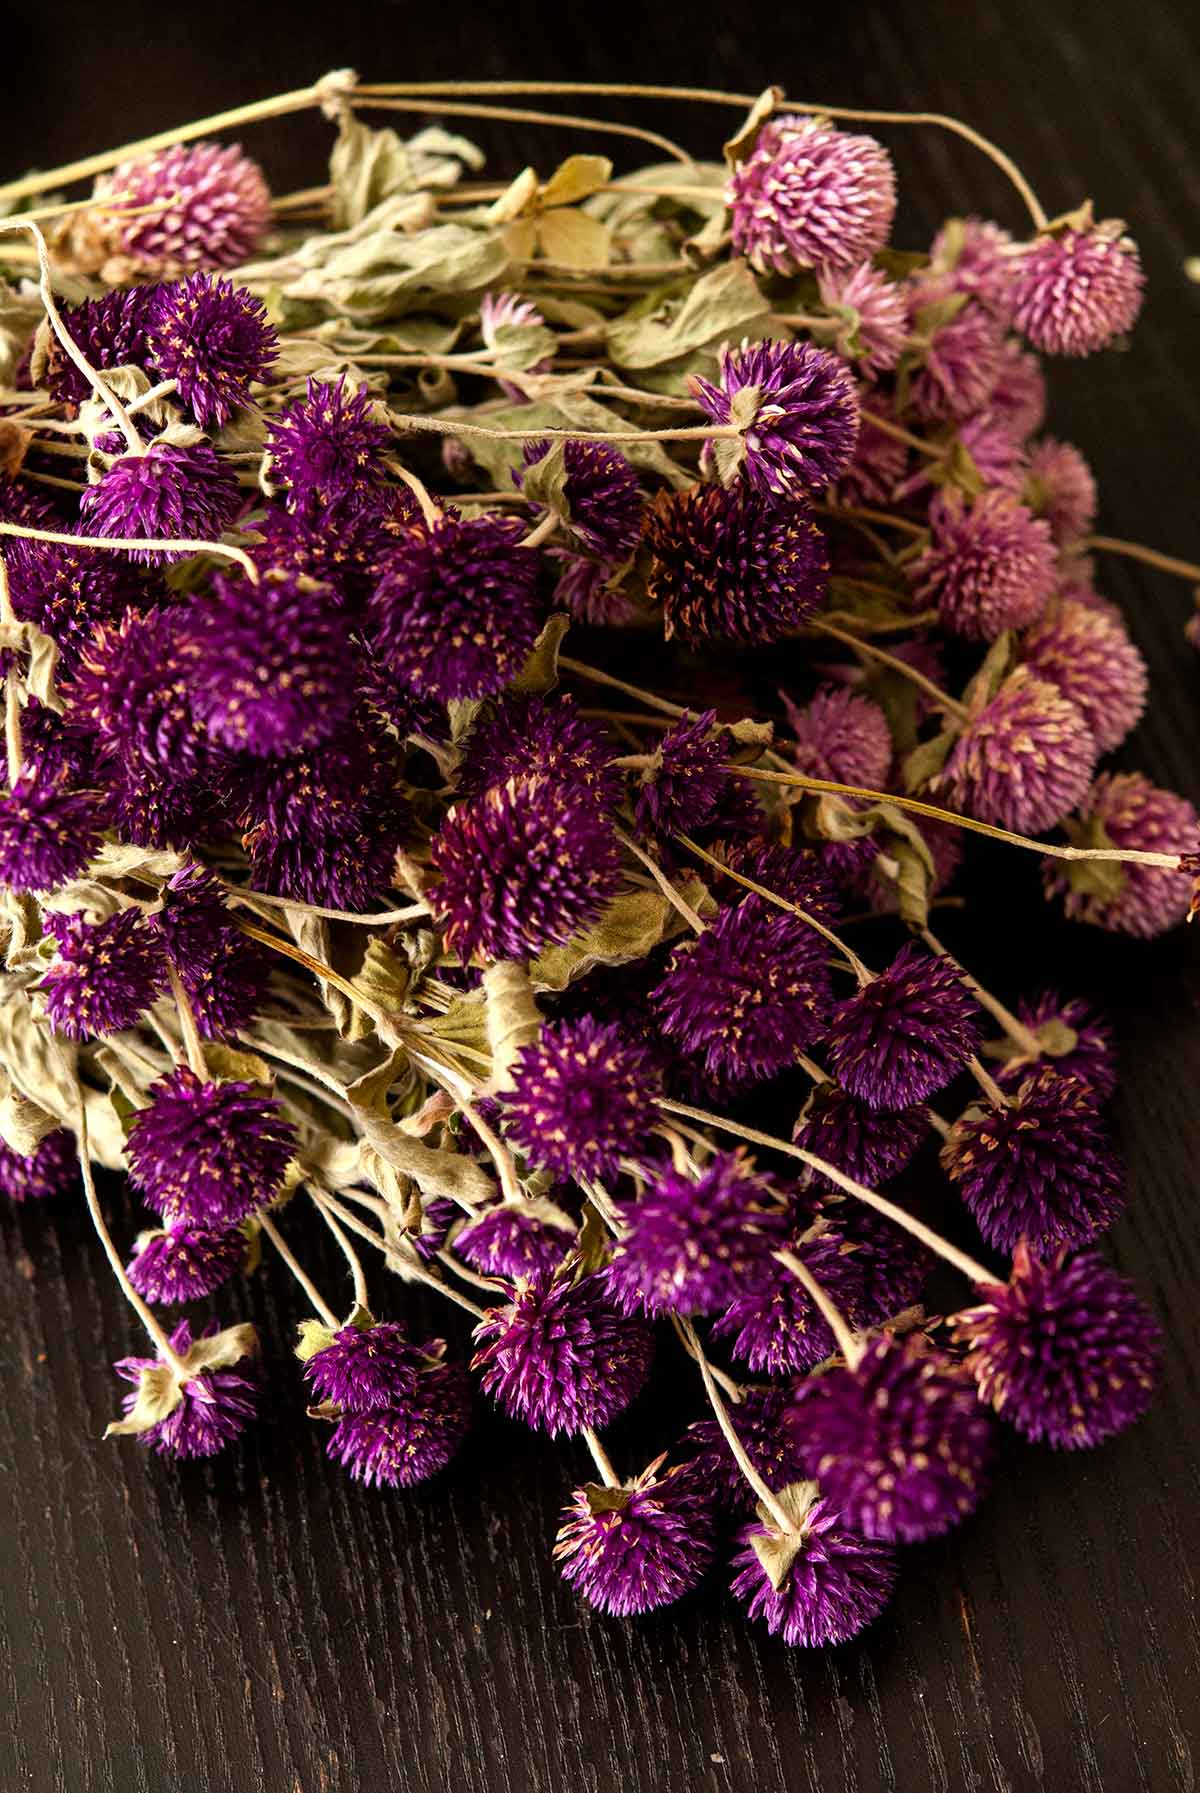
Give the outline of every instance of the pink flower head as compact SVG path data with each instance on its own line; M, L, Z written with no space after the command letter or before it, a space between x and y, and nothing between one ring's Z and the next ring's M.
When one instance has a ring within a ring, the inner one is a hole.
M1013 322L1033 347L1045 353L1083 357L1107 346L1132 328L1141 306L1145 278L1136 244L1124 234L1121 222L1112 220L1083 229L1070 228L1038 237L1017 260L1013 296Z
M1056 555L1049 525L1001 491L988 491L971 504L956 490L948 489L936 499L930 511L931 541L914 565L914 589L921 600L936 602L942 624L950 632L974 640L992 641L1007 629L1025 627L1040 615L1055 590Z
M1145 660L1118 617L1071 599L1056 600L1047 612L1021 637L1020 656L1040 677L1053 684L1081 710L1102 753L1117 748L1140 718L1146 703L1148 678Z
M1001 371L1004 340L1003 331L992 312L978 300L956 290L949 278L924 275L912 281L909 288L910 331L922 352L922 362L912 378L910 403L920 420L931 422L962 420L986 405Z
M1042 870L1047 895L1062 895L1067 915L1111 931L1149 938L1167 930L1187 917L1194 879L1187 871L1134 863L1108 867L1085 861L1076 865L1048 859ZM1088 844L1166 853L1193 854L1200 850L1200 819L1190 802L1178 794L1158 787L1140 773L1115 773L1097 778L1083 809L1079 830ZM1097 870L1110 872L1110 877L1095 877Z
M855 363L859 372L868 375L889 371L896 366L907 337L908 309L903 286L866 262L848 271L839 267L821 270L817 279L822 306L841 321L833 345L840 354Z
M170 146L146 158L123 163L96 181L93 198L113 207L109 222L115 233L114 250L128 257L138 268L157 274L183 273L207 267L233 267L250 255L266 233L271 221L271 196L262 170L237 147L203 143Z
M1081 453L1072 445L1047 437L1034 445L1030 453L1027 493L1031 508L1048 522L1056 543L1062 548L1078 542L1088 535L1094 523L1097 506L1097 487L1092 471Z
M852 268L867 260L887 242L896 206L895 174L890 155L874 138L840 131L826 121L798 115L781 115L766 122L751 153L731 175L727 190L735 249L760 273L792 274L807 268Z
M1097 746L1080 710L1049 683L1037 677L1029 667L1018 667L967 725L954 746L943 769L928 785L950 805L980 820L1023 834L1036 834L1053 826L1078 805L1087 789L1095 766Z

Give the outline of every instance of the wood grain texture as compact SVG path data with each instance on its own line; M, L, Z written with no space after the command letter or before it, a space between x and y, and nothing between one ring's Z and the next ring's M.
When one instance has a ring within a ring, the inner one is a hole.
M1005 1443L992 1499L950 1540L905 1552L897 1602L859 1644L820 1654L791 1653L748 1626L715 1577L697 1597L634 1626L599 1618L574 1600L548 1563L557 1509L583 1462L483 1413L470 1444L448 1475L409 1496L364 1492L326 1461L285 1354L298 1306L277 1271L256 1279L242 1306L275 1344L269 1409L247 1446L212 1466L165 1466L99 1437L117 1396L107 1365L135 1336L77 1211L0 1211L0 1780L4 1793L610 1793L754 1788L755 1793L1191 1793L1200 1722L1200 1647L1191 1541L1200 1512L1197 1388L1200 941L1181 933L1145 948L1046 921L1033 863L985 851L977 857L972 926L944 926L1005 997L1047 981L1106 1002L1121 1027L1124 1077L1117 1108L1130 1163L1130 1206L1112 1248L1163 1316L1171 1348L1161 1398L1147 1422L1109 1448L1073 1459ZM1200 559L1200 393L1195 345L1200 293L1182 278L1181 259L1200 247L1200 33L1190 0L1070 5L1069 0L861 0L852 8L756 5L711 16L673 0L652 9L459 4L452 12L343 0L335 7L213 1L197 9L59 0L11 23L0 163L11 169L59 160L354 63L371 75L532 75L689 81L756 88L774 79L805 99L945 110L969 119L1014 152L1053 213L1092 193L1102 214L1128 217L1144 250L1151 292L1133 352L1053 370L1051 428L1084 447L1101 479L1103 528ZM1179 633L1191 603L1187 587L1115 561L1100 570L1151 662L1155 704L1125 757L1199 800L1197 662ZM973 209L1021 226L1017 201L987 161L937 133L889 130L902 184L900 237L921 244L945 212ZM309 184L319 170L326 128L303 118L253 137L276 184ZM611 1437L617 1462L633 1467L671 1437L679 1402L643 1401ZM480 128L496 167L551 158L568 140L529 129ZM668 105L653 121L704 151L719 141L725 114ZM462 1348L462 1327L405 1294L404 1303ZM126 1239L138 1224L125 1196L108 1191L114 1227ZM338 1261L301 1245L315 1272L334 1288Z

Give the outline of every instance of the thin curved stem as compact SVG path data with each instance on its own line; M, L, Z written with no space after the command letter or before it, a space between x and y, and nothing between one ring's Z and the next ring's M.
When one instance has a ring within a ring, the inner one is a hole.
M240 565L253 585L258 583L259 573L252 559L244 550L220 542L187 538L119 538L97 537L45 530L7 521L0 521L0 534L56 544L121 552L152 550L191 553L207 552L230 560Z
M993 1017L1023 1053L1035 1060L1043 1056L1043 1047L1035 1032L1024 1024L1018 1017L976 980L933 934L926 926L921 929L921 939L936 953L953 965L981 1004Z
M835 505L823 502L815 507L833 519L859 520L897 529L915 539L927 534L925 527L893 513L863 506Z
M640 430L623 431L549 428L525 429L496 429L460 420L451 420L418 414L389 412L389 420L399 433L431 433L448 436L476 437L498 441L588 441L620 443L629 442L692 441L739 437L744 433L739 426L691 426L650 431Z
M371 1243L386 1257L393 1255L392 1248L384 1238L363 1222L327 1191L313 1192L313 1198L319 1205L327 1207L346 1227ZM419 1262L405 1262L405 1274L412 1280L436 1290L452 1302L479 1319L483 1318L488 1310L475 1303L435 1275L419 1267Z
M560 668L573 673L589 682L615 689L674 719L681 719L690 714L688 710L641 688L628 683L614 676L567 656L560 655L558 662Z
M617 1488L623 1486L604 1447L595 1431L589 1427L584 1427L581 1434L588 1447L594 1463L601 1476L604 1485L611 1488Z
M775 1260L801 1283L828 1326L849 1369L854 1370L862 1354L862 1347L836 1305L808 1267L801 1259L788 1250L781 1250L774 1254Z
M381 926L429 917L430 912L427 905L419 903L388 911L369 913L350 912L309 904L289 898L248 890L224 880L225 893L232 899L249 907L256 903L311 915L315 917L361 925Z
M752 1462L734 1428L728 1411L692 1322L685 1319L680 1322L682 1332L688 1339L690 1352L699 1369L709 1401L721 1432L744 1477L762 1505L785 1534L792 1535L792 1524L785 1511Z
M385 97L376 89L359 88L349 102L356 110L373 109L426 114L494 119L510 123L529 123L597 132L644 142L668 155L672 159L689 168L694 166L695 158L672 140L653 131L617 122L568 114L509 107L491 106L464 101L446 102L415 97Z
M350 1270L355 1304L357 1308L369 1311L369 1300L365 1272L360 1258L334 1214L314 1198L314 1204L341 1251ZM312 1190L310 1185L309 1193L312 1198Z
M628 851L644 865L669 901L683 917L697 935L704 934L707 925L671 882L661 868L624 830L616 826L615 831L618 838Z
M815 632L836 640L850 648L861 657L873 660L896 672L925 693L939 709L965 722L969 716L966 706L949 695L916 668L898 657L818 617L807 626Z
M1200 581L1200 564L1193 563L1123 539L1099 535L1087 537L1083 545L1084 549L1110 553L1134 560L1158 570L1186 579Z
M192 1004L173 962L167 957L166 972L169 986L176 1005L187 1062L192 1072L203 1081L208 1082L209 1074Z
M264 1211L258 1217L260 1227L312 1304L315 1311L329 1330L335 1332L340 1330L341 1322L321 1296L315 1285L298 1261L276 1224Z

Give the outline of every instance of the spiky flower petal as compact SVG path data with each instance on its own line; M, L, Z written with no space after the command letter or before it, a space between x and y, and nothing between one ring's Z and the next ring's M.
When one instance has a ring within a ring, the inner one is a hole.
M652 1053L637 1040L624 1037L618 1024L597 1022L586 1016L546 1025L535 1042L523 1048L511 1073L511 1087L504 1095L506 1130L530 1162L569 1178L605 1179L617 1176L622 1157L639 1155L654 1118L652 1103L659 1081Z
M750 154L732 172L727 191L735 249L760 273L794 274L808 268L852 268L867 261L887 242L896 206L895 173L889 152L872 137L841 131L826 121L802 115L780 114L766 121Z
M830 1063L844 1089L873 1107L894 1110L915 1106L946 1085L959 1071L978 1044L980 1007L955 966L946 957L931 955L910 942L902 947L890 966L834 1009L830 1022L828 1044Z
M1043 612L1056 586L1056 551L1050 527L1002 491L988 491L970 503L956 490L941 493L930 509L931 541L913 566L915 596L936 604L942 624L952 633L974 640L992 641L1009 628L1021 628L1033 622Z
M277 413L266 430L272 476L285 485L288 510L318 522L323 513L359 502L378 492L384 481L383 453L391 440L388 426L371 415L373 395L367 386L348 389L344 373L335 384L310 378L305 395Z
M1012 292L1014 323L1032 346L1044 353L1083 357L1105 347L1132 328L1142 304L1144 277L1137 248L1116 220L1081 230L1071 229L1038 237L1017 260Z
M80 515L88 533L118 541L129 539L213 541L236 515L240 491L234 474L205 440L186 447L153 440L142 455L126 453L112 463L97 484L88 487L80 502ZM149 565L186 559L191 549L130 549L132 559Z
M1185 870L1131 863L1107 867L1099 880L1080 875L1091 866L1074 867L1050 859L1043 867L1044 885L1048 896L1063 896L1066 915L1106 929L1150 938L1174 926L1188 916L1193 881ZM1157 787L1141 773L1109 773L1098 778L1082 806L1080 830L1084 843L1140 851L1191 854L1200 846L1200 819L1191 803L1179 794Z
M157 288L150 310L149 352L159 377L174 381L180 401L203 429L220 428L249 401L251 384L264 379L278 352L278 339L260 299L228 279L197 273L181 281Z
M803 505L782 502L748 488L699 484L680 492L661 493L650 510L645 537L652 557L646 585L651 599L663 607L665 633L693 644L712 639L766 644L801 626L824 604L829 561L825 537Z
M187 1067L178 1067L151 1087L149 1104L135 1115L126 1144L131 1175L149 1205L172 1225L182 1222L209 1228L235 1225L275 1196L295 1147L294 1132L274 1100L249 1083L233 1081L224 1083L205 1082Z
M247 1240L239 1227L213 1229L184 1224L142 1235L126 1271L132 1284L144 1299L155 1304L177 1304L206 1297L236 1274L246 1261Z
M821 491L840 477L852 459L859 428L859 406L854 378L838 356L806 341L783 342L767 340L723 351L718 384L697 378L692 385L701 408L720 427L738 426L744 432L735 442L719 441L714 458L727 484L740 470L756 491L788 499Z
M624 1617L666 1606L692 1589L708 1567L715 1549L713 1513L690 1466L659 1471L656 1466L622 1488L587 1486L577 1489L564 1512L553 1553L565 1579L597 1610Z
M57 954L45 974L42 983L47 1018L54 1030L71 1038L110 1034L135 1025L167 981L161 944L140 909L128 908L98 922L90 922L80 913L49 912L43 917L47 930L57 942Z
M78 1161L74 1137L67 1129L58 1129L46 1135L31 1154L20 1153L0 1140L0 1192L16 1202L45 1199L65 1192L73 1186L78 1172Z
M1052 684L1081 711L1102 753L1116 748L1139 720L1145 707L1148 685L1146 662L1121 621L1075 600L1059 599L1023 634L1019 646L1020 657L1040 678Z
M764 1619L769 1632L793 1646L820 1648L848 1641L877 1618L889 1601L895 1580L895 1556L886 1544L862 1535L848 1524L829 1499L819 1497L816 1483L795 1483L782 1498L795 1497L795 1529L784 1533L774 1520L757 1519L739 1531L732 1591L746 1604L751 1617Z
M1018 666L967 724L950 753L942 771L929 782L936 799L979 819L1019 833L1035 835L1053 826L1079 804L1087 792L1096 760L1096 743L1078 707L1028 667Z

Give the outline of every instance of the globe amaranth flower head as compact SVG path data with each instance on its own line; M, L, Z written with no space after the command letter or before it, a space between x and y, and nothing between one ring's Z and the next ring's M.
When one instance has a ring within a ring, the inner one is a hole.
M853 455L838 484L836 497L844 505L874 505L891 503L904 477L909 461L909 448L880 425L898 422L892 397L875 390L866 390L860 396L860 428Z
M646 1382L653 1354L653 1336L643 1320L621 1316L610 1303L601 1277L593 1272L574 1280L568 1272L552 1276L540 1275L518 1285L510 1303L490 1308L474 1330L478 1348L472 1367L482 1372L482 1385L509 1415L551 1435L604 1426L627 1407Z
M1045 1064L1033 1069L1002 1108L973 1104L955 1123L940 1153L943 1167L958 1189L984 1239L997 1249L1011 1251L1023 1237L1032 1250L1043 1253L1086 1243L1114 1222L1124 1205L1124 1176L1118 1155L1100 1115L1095 1091Z
M304 1374L318 1400L332 1402L345 1411L359 1413L405 1402L411 1397L421 1376L440 1360L445 1348L443 1341L434 1339L421 1346L414 1343L403 1325L392 1321L345 1325L328 1337L330 1341L304 1359Z
M128 612L117 627L98 627L69 688L69 717L94 733L99 743L102 764L153 769L178 779L197 774L207 757L205 738L192 713L185 678L181 610L162 609L141 616Z
M795 1482L777 1496L792 1522L785 1532L774 1519L757 1519L739 1530L732 1592L745 1603L751 1617L764 1619L769 1632L793 1646L820 1648L848 1641L878 1617L888 1603L895 1583L895 1558L889 1546L854 1530L813 1481Z
M883 1333L866 1342L854 1367L841 1366L805 1384L792 1412L798 1443L807 1470L850 1525L872 1537L911 1542L941 1534L970 1514L985 1490L991 1427L972 1380L959 1363L933 1348L919 1332L897 1338Z
M72 790L65 768L48 771L34 765L26 765L9 791L0 794L0 884L14 891L48 892L78 876L100 844L101 814L94 794Z
M1014 435L1022 441L1035 434L1044 424L1047 402L1045 376L1038 356L1022 348L1017 338L1007 338L1002 348L996 380L987 401L988 409L1007 421Z
M246 1029L264 1002L272 965L265 951L241 932L232 919L219 878L204 867L191 863L172 875L162 890L163 907L150 918L190 1000L199 1032L203 1038L229 1038Z
M278 1190L295 1148L294 1133L275 1100L249 1082L205 1082L187 1067L179 1067L151 1086L148 1104L132 1119L126 1147L131 1176L149 1205L173 1226L182 1223L209 1228L233 1226L269 1202Z
M773 1492L800 1478L801 1473L791 1427L785 1420L793 1396L789 1385L781 1383L744 1388L739 1401L728 1404L727 1415L736 1437L757 1473ZM741 1512L753 1508L756 1496L731 1450L718 1421L712 1414L691 1424L680 1443L700 1485L722 1506Z
M627 458L614 447L595 441L573 439L562 442L563 499L569 533L581 549L611 564L620 564L632 555L641 537L645 501L637 474ZM530 485L529 470L538 465L551 449L548 440L526 442L524 449L525 473L513 475L523 487Z
M502 1202L471 1219L453 1235L453 1252L481 1274L513 1278L526 1277L556 1270L577 1241L578 1230L568 1215L546 1200L530 1200L519 1202Z
M1120 745L1144 712L1148 688L1148 674L1145 660L1120 620L1072 599L1057 599L1021 637L1018 649L1022 663L1030 665L1037 677L1051 683L1081 711L1102 754Z
M955 1337L968 1346L967 1367L977 1380L982 1397L1029 1439L1065 1449L1090 1448L1140 1419L1151 1401L1162 1351L1162 1328L1130 1284L1093 1252L1068 1257L1062 1249L1043 1263L1024 1242L1017 1245L1008 1284L980 1286L981 1305L956 1316Z
M738 427L739 437L717 439L713 446L715 464L727 485L741 472L748 483L763 494L789 498L820 492L839 478L852 460L859 427L859 404L853 375L838 355L805 341L764 341L722 351L718 384L696 377L692 387L701 409L721 428Z
M59 650L59 677L73 675L97 625L116 625L128 609L144 610L154 590L128 556L106 550L17 538L6 541L5 557L14 615L34 623L53 639ZM46 524L57 531L61 519Z
M758 838L736 844L724 855L731 872L737 872L831 927L837 923L841 912L841 902L836 888L819 850L810 846L788 846L781 843L767 843Z
M805 1372L831 1357L837 1348L834 1337L806 1288L786 1266L772 1262L757 1282L744 1284L715 1324L714 1333L731 1339L733 1355L754 1373L775 1376ZM790 1245L788 1250L804 1264L847 1318L856 1317L862 1303L856 1255L837 1231L826 1227Z
M511 1073L511 1087L504 1093L505 1131L531 1163L567 1178L606 1179L616 1177L623 1157L640 1157L655 1118L653 1103L660 1080L652 1052L635 1039L624 1036L618 1024L599 1022L584 1016L545 1025L536 1041L522 1049Z
M632 620L638 614L636 605L623 588L624 567L618 564L598 560L570 549L551 545L545 550L546 558L559 570L551 599L554 608L567 611L579 621L598 627L618 626Z
M271 197L261 169L236 146L202 143L170 146L146 158L127 161L97 179L93 195L113 250L153 274L170 274L202 267L234 267L246 259L271 227Z
M74 1039L113 1033L134 1026L166 984L165 964L160 942L139 908L122 909L104 920L89 922L82 913L45 912L44 925L57 944L57 954L42 978L46 1016L54 1030Z
M1117 1066L1112 1025L1083 999L1064 999L1055 991L1045 991L1032 1001L1020 1000L1017 1010L1020 1021L1043 1038L1043 1061L1063 1077L1071 1077L1093 1091L1098 1105L1108 1100L1116 1090ZM1016 1088L1025 1078L1031 1068L1029 1059L1018 1055L999 1065L993 1074L1004 1089ZM1011 1056L1015 1050L1011 1041L1003 1043Z
M239 505L239 487L234 473L206 441L184 446L157 440L150 443L143 454L125 453L113 462L97 483L88 487L80 501L80 516L87 533L116 541L126 539L215 540L232 521ZM131 558L148 565L187 559L190 549L130 549Z
M240 1435L259 1408L260 1384L252 1368L251 1355L257 1344L251 1327L236 1327L217 1334L215 1321L194 1342L191 1324L185 1318L169 1337L170 1348L195 1372L182 1381L161 1357L127 1357L113 1365L120 1376L135 1386L123 1401L127 1419L108 1428L109 1432L135 1432L141 1444L163 1455L185 1458L213 1456ZM147 1381L154 1390L156 1408L170 1400L169 1410L161 1418L142 1417L139 1411Z
M181 281L156 287L150 308L148 349L155 371L164 379L174 381L180 402L203 429L219 428L250 401L250 384L264 380L278 353L278 339L260 299L230 280L198 272Z
M1089 535L1095 522L1098 500L1096 482L1088 463L1078 449L1068 443L1046 437L1034 444L1030 452L1027 480L1027 501L1035 513L1047 521L1056 543L1060 548L1081 542Z
M135 1254L127 1266L127 1274L136 1291L153 1304L177 1304L207 1297L242 1269L246 1261L247 1239L240 1227L210 1228L184 1224L142 1234L136 1243Z
M839 354L854 364L856 371L867 377L894 370L905 344L908 330L908 306L904 287L866 261L851 269L825 269L819 272L818 287L822 308L838 322L833 344Z
M908 403L922 422L962 422L989 403L1001 371L1004 340L1003 326L986 306L955 287L952 276L917 275L911 278L909 291L910 331L918 362L909 382Z
M591 1485L576 1489L564 1513L553 1551L564 1578L589 1604L603 1612L624 1617L665 1606L689 1592L700 1580L713 1558L715 1543L714 1514L690 1465L662 1469L661 1459L640 1476L619 1488Z
M591 798L563 784L537 777L513 780L450 808L430 848L430 862L439 879L428 895L436 914L444 917L445 940L462 958L529 959L551 944L562 944L594 923L618 889L621 859L614 829Z
M611 765L615 750L604 726L582 717L569 694L552 699L536 695L505 692L471 732L457 782L459 795L471 796L516 777L538 776L592 795L601 809L614 810L622 792L621 771Z
M519 672L536 639L542 616L536 552L521 545L522 527L515 519L484 515L463 519L443 514L435 523L417 522L396 543L370 603L371 637L388 667L420 695L446 700L485 697L498 691Z
M799 628L825 604L828 572L828 548L823 534L803 504L786 503L745 486L699 484L680 492L660 493L649 511L645 537L652 556L646 586L651 600L663 607L665 635L678 636L690 645L714 639L763 645Z
M929 954L910 942L902 947L889 967L836 1007L830 1019L827 1046L830 1064L843 1088L872 1107L892 1110L913 1107L952 1081L978 1045L980 1008L958 970L946 956Z
M1172 927L1188 916L1193 880L1186 870L1128 863L1104 867L1101 877L1082 875L1088 861L1075 866L1051 859L1042 866L1046 895L1063 897L1066 915L1109 930L1150 938ZM1191 854L1200 846L1200 818L1191 803L1178 794L1158 787L1140 773L1112 773L1099 776L1082 806L1079 833L1083 844L1131 850Z
M826 780L877 789L886 784L895 750L886 717L877 704L844 685L823 685L804 707L797 707L787 695L780 692L793 738L784 749L799 772Z
M783 113L766 120L749 155L732 171L727 188L734 248L760 273L792 275L810 267L850 269L867 262L888 240L896 205L896 182L891 156L873 137L838 130L825 119Z
M889 1180L909 1163L929 1131L928 1115L922 1107L896 1112L883 1112L862 1102L829 1080L815 1086L797 1121L793 1135L793 1142L847 1175L873 1188ZM819 1188L833 1187L820 1173L812 1173Z
M634 819L641 834L651 836L690 833L703 826L726 793L730 780L727 764L731 750L726 734L717 726L716 711L707 710L697 715L686 715L664 733L652 757L654 762L641 772L635 800Z
M1017 257L1012 291L1014 324L1029 343L1043 353L1083 357L1107 346L1132 328L1142 305L1144 278L1138 249L1117 220L1075 228L1070 227L1040 235Z
M45 1199L67 1192L74 1185L78 1172L78 1160L74 1137L68 1129L56 1129L45 1136L31 1154L23 1154L0 1139L0 1192L15 1202Z
M890 1320L919 1299L936 1261L930 1251L914 1239L913 1235L855 1197L833 1187L818 1194L812 1213L814 1223L823 1222L843 1241L843 1249L852 1260L856 1282L848 1316L862 1329Z
M930 509L931 541L912 567L915 597L936 604L943 627L970 640L993 641L1007 629L1025 627L1042 614L1056 586L1056 550L1049 526L1003 492L990 490L969 503L961 493L949 489L937 497Z
M745 1283L763 1279L772 1253L784 1240L785 1218L767 1183L757 1175L751 1162L738 1152L717 1154L694 1179L665 1166L655 1174L639 1198L622 1206L623 1234L605 1274L608 1289L625 1312L643 1311L651 1315L715 1313L730 1302Z
M928 790L950 807L982 820L1022 834L1037 834L1053 826L1079 804L1089 789L1097 753L1095 740L1078 707L1028 667L1018 666L968 722L954 745L941 772L929 781Z
M468 1378L460 1365L442 1360L443 1342L436 1339L422 1348L427 1360L408 1386L377 1407L344 1411L333 1428L326 1454L346 1468L353 1478L374 1486L411 1487L441 1471L458 1451L470 1424L471 1394Z
M980 302L1006 326L1010 320L1012 305L1011 289L1013 276L1012 236L992 221L969 217L948 219L935 236L930 249L930 268L934 274L947 277L953 291L963 293Z
M288 510L317 521L329 510L341 511L378 493L386 480L382 456L392 440L389 427L373 415L374 396L368 387L348 388L345 373L335 383L309 379L306 394L277 413L267 427L266 440L272 477L284 484Z
M149 359L147 339L152 305L158 289L152 286L134 286L112 290L74 306L61 306L62 325L90 365L100 371L129 365L145 368ZM94 395L91 383L54 334L48 341L44 381L52 397L59 403L79 406Z

